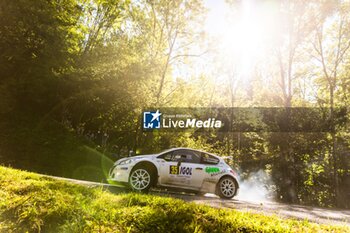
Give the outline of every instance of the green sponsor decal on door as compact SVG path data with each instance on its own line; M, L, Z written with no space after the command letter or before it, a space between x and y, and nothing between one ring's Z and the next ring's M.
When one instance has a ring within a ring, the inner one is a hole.
M206 167L205 170L205 172L209 173L209 174L218 172L221 170L219 168L215 167Z

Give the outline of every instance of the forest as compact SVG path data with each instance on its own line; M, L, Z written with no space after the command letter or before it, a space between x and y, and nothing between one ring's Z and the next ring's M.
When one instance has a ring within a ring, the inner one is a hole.
M103 181L110 166L117 156L127 156L131 150L138 154L155 153L173 147L187 147L205 150L231 159L232 165L238 169L243 180L253 174L265 174L258 177L273 194L275 199L283 202L327 207L350 208L350 133L348 128L350 95L350 2L341 0L274 0L252 1L168 0L0 0L0 164L41 173L97 181ZM206 131L189 130L175 131L157 130L145 132L142 128L142 114L145 109L209 109L247 111L254 109L265 109L271 118L268 129L261 127L258 117L246 117L246 130ZM280 113L283 117L277 121L292 124L292 129L282 130L274 125ZM295 128L306 121L313 123L313 127Z

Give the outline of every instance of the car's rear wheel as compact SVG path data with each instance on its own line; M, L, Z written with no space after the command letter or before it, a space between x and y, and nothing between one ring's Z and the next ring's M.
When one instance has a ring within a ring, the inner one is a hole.
M224 176L226 177L221 178L218 184L217 190L218 194L221 198L229 199L233 198L236 194L237 190L237 185L234 179L228 176Z
M129 179L129 184L132 189L132 190L142 192L147 192L150 188L153 182L151 181L153 180L152 173L148 168L143 168L139 167L132 170Z

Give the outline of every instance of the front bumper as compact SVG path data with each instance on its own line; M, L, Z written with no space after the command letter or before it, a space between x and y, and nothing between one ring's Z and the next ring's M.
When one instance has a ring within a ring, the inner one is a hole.
M114 182L112 181L117 182L128 183L129 176L131 169L131 167L130 166L120 165L114 165L111 169L109 173L109 177L108 180Z

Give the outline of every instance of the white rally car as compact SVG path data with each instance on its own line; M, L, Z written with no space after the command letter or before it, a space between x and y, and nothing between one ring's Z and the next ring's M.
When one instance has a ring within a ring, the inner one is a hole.
M218 195L222 198L231 198L238 194L239 184L237 174L230 166L226 164L224 160L218 156L206 152L185 148L174 148L162 152L158 154L135 156L121 159L115 162L109 173L109 181L126 184L136 191L147 191L154 186L187 190L198 193L213 193Z

